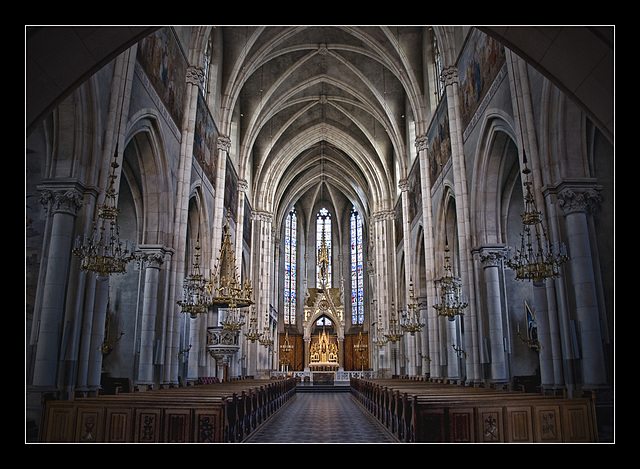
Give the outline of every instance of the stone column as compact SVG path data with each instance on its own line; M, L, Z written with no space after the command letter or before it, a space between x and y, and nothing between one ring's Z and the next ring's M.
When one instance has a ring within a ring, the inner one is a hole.
M140 246L140 258L146 263L143 301L141 321L140 351L138 373L138 384L152 387L154 380L153 372L154 368L154 351L156 336L155 325L158 306L158 295L159 271L164 259L164 248L160 246Z
M46 389L55 390L57 377L62 326L72 244L74 222L78 211L82 205L82 196L76 189L69 189L60 192L52 193L48 191L43 192L44 200L50 199L53 213L46 270L41 304L40 321L33 379L32 385Z
M171 263L171 285L169 297L169 309L167 321L166 342L166 358L164 372L164 382L177 384L180 371L181 360L177 359L180 349L180 325L183 319L177 301L181 298L186 259L186 247L188 216L188 211L193 153L193 144L197 109L198 95L203 84L204 75L203 70L195 67L188 67L186 77L185 108L181 131L180 157L178 171L178 180L176 186L176 202L172 244L175 253Z
M461 319L464 323L464 347L468 355L466 361L466 369L467 379L472 382L478 380L481 375L479 363L479 346L477 336L477 323L475 305L475 296L473 278L473 262L471 256L472 236L466 164L464 154L464 147L462 138L463 130L461 123L461 106L459 100L459 83L458 70L456 65L443 70L441 80L444 84L447 97L451 145L451 158L453 167L459 249L460 263L460 273L463 289L468 294L469 302L465 315Z
M438 318L436 310L430 306L437 295L435 287L435 258L431 193L431 184L429 172L428 147L428 139L426 134L417 137L415 143L420 163L420 168L422 203L422 213L424 232L423 236L425 259L419 260L425 263L427 315L425 338L427 353L427 370L431 377L436 378L440 377L440 347L438 339Z
M217 144L218 152L218 160L216 177L213 224L212 253L211 265L215 266L215 260L222 243L222 232L223 220L226 215L223 211L224 207L224 202L225 184L227 156L231 145L231 141L229 137L220 135L218 138Z
M101 382L102 362L103 356L100 347L104 339L105 326L109 289L109 276L95 276L96 281L92 323L89 341L89 348L87 368L87 380L86 384L89 392L96 391L101 388Z
M271 296L271 274L273 261L272 248L272 235L273 213L265 211L253 211L253 218L255 223L254 228L258 227L256 231L258 242L255 248L255 254L256 267L254 270L254 291L256 294L256 308L258 324L264 324L268 322L269 311ZM268 349L266 353L263 347L257 347L257 353L256 372L261 373L268 373Z
M564 213L568 238L568 247L576 305L576 314L578 322L582 356L583 384L586 389L595 389L607 386L607 378L600 324L600 313L598 305L597 292L588 223L587 214L592 212L601 200L598 187L568 187L564 186L558 194L559 204Z
M502 303L500 289L500 267L502 258L504 254L502 250L488 249L485 248L480 250L480 258L484 272L487 301L487 314L491 355L491 377L494 382L507 382L507 373L505 360L504 341L504 335L502 317Z

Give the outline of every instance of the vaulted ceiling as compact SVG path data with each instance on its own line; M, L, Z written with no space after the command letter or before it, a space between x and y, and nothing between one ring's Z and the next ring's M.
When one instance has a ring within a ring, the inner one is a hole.
M409 148L405 148L409 117L420 125L426 125L428 116L423 115L423 76L421 50L423 27L350 26L261 26L245 27L223 27L224 49L224 66L220 125L227 136L235 126L240 140L239 175L253 182L255 208L281 213L303 194L319 193L319 182L324 179L333 191L341 193L367 213L389 208L398 180L405 176L409 165ZM569 95L592 117L609 138L613 140L613 28L573 27L532 27L502 28L480 27L483 31L502 41L532 64ZM56 105L92 74L123 50L153 31L153 27L27 27L26 32L26 122L28 135Z
M253 181L254 208L283 214L303 193L312 192L319 198L321 181L326 181L327 192L340 193L365 212L391 208L397 180L407 175L408 155L405 147L406 116L421 112L421 57L409 54L419 51L424 27L223 27L224 63L221 127L234 122L240 140L239 173L241 178ZM414 46L406 49L402 43L409 43Z

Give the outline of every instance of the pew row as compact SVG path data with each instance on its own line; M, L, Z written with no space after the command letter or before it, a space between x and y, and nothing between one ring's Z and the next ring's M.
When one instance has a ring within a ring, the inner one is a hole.
M539 394L470 387L452 384L441 384L403 379L367 379L351 378L351 392L364 408L390 431L400 442L460 442L469 443L516 442L520 443L539 442L568 442L577 443L597 441L597 428L593 398L567 398L560 396L546 396Z
M181 443L192 442L241 442L295 394L295 380L290 378L279 380L245 380L178 388L76 399L71 401L47 401L44 407L40 441L47 442L119 442Z

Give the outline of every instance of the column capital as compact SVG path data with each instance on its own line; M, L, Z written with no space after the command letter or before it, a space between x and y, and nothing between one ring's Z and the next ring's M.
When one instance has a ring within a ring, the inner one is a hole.
M416 137L415 142L415 146L418 151L419 152L427 149L428 147L428 138L427 134L426 134Z
M494 267L499 267L502 259L506 258L507 251L505 246L499 245L494 246L482 246L473 250L472 253L477 254L483 268Z
M403 192L405 192L409 191L410 187L410 185L408 179L403 179L399 181L398 185L399 189Z
M561 190L557 193L558 200L558 204L562 210L565 216L571 213L580 212L584 212L594 214L602 200L602 196L600 194L601 188L596 186L590 187L567 187Z
M224 151L228 151L229 150L231 145L231 141L230 137L222 135L220 135L217 140L218 148Z
M451 66L442 70L440 78L441 82L446 86L458 83L458 70L456 66Z
M375 221L395 220L395 211L393 210L380 210L378 211L373 213L372 216L374 220Z
M155 268L159 269L163 263L167 254L172 255L173 250L162 245L140 245L136 251L136 258L140 261L146 262L147 267Z
M195 85L203 89L204 83L204 73L203 69L193 66L188 66L186 74L186 82L189 84Z
M272 223L273 221L273 215L271 212L259 210L254 210L252 213L252 217L253 219L258 221Z

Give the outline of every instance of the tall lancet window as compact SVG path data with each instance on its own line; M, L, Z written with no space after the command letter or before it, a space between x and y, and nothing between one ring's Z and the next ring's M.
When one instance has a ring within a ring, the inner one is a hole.
M296 254L297 256L297 214L293 207L286 217L285 228L285 257L284 266L285 270L284 281L284 324L295 324L296 312L296 285L297 263Z
M327 287L331 287L331 215L327 209L323 207L323 208L319 210L317 217L316 232L317 239L316 248L316 253L318 253L322 245L323 233L325 245L328 251L328 264L326 267L326 281ZM316 268L317 278L317 288L322 288L322 269L318 258L317 260Z
M351 294L352 316L352 324L364 324L364 297L363 246L362 223L361 217L354 207L351 212L350 223L351 245Z

